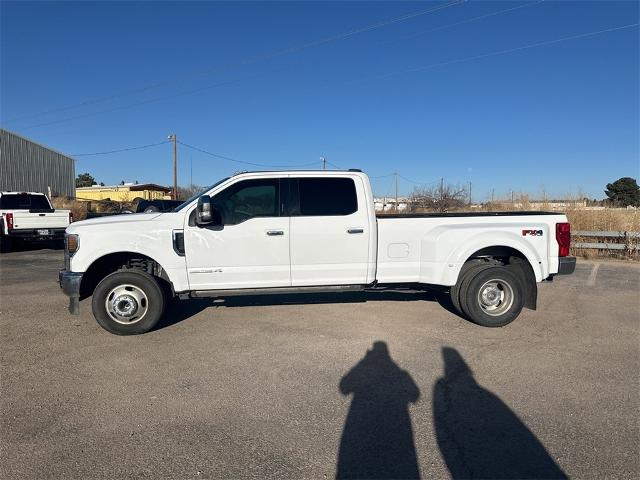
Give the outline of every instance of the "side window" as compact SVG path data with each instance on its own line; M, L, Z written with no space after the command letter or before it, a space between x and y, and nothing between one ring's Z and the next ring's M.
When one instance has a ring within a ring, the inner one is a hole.
M240 182L231 186L216 196L213 200L214 207L221 214L224 225L235 225L243 222L255 217L272 217L279 216L279 183L278 179L266 179L264 180L248 180Z
M356 190L354 181L350 178L299 178L299 204L300 208L299 215L306 216L342 216L351 214L357 211L358 208Z

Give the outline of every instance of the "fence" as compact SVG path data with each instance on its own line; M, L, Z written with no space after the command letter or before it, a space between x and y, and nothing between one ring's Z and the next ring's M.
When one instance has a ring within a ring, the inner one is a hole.
M589 253L583 251L590 251L602 255L625 257L635 257L640 256L640 232L591 231L574 231L572 234L572 248L578 251L575 253Z

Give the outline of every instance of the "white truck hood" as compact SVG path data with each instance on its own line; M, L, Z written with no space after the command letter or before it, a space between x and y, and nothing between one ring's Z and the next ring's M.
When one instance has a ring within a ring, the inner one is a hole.
M148 213L138 213L136 214L120 214L84 220L72 223L67 229L67 233L77 233L75 229L83 229L83 227L101 226L110 225L114 226L134 222L149 222L165 214L159 213L154 214Z

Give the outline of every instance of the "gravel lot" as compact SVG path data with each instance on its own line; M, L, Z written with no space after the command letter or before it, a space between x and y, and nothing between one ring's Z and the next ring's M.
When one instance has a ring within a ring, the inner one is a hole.
M1 474L3 478L83 477L260 478L269 477L320 478L340 476L415 477L518 477L639 478L640 266L632 264L579 261L576 274L540 286L538 312L526 310L513 324L501 329L483 329L453 315L426 293L402 293L235 299L226 303L207 300L173 304L162 328L138 337L117 337L102 330L92 318L89 301L81 302L81 316L70 316L56 280L63 252L45 249L0 255L1 375Z

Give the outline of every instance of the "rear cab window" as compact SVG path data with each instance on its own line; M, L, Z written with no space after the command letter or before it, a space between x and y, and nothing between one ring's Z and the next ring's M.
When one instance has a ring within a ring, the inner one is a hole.
M345 216L355 213L358 209L357 192L353 178L334 177L302 177L290 179L289 204L289 212L291 216Z
M0 198L0 209L12 209L16 210L20 209L31 210L29 209L38 210L49 210L52 208L48 200L44 195L26 194L3 194Z

